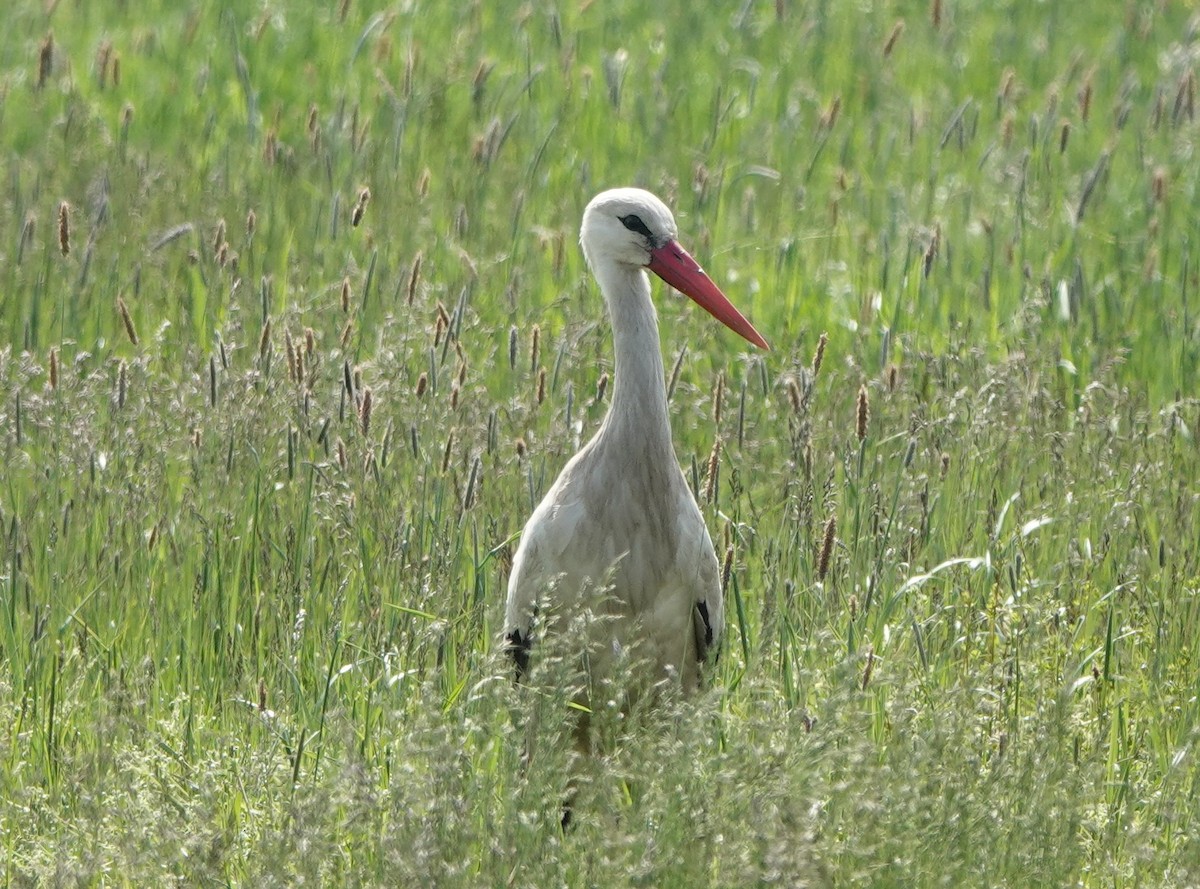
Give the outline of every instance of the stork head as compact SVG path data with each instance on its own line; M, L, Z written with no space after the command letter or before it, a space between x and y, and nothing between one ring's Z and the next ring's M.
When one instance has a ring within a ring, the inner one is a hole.
M647 268L670 285L689 297L724 324L755 345L768 350L768 344L744 316L732 305L713 281L677 241L677 228L671 211L653 194L637 188L619 188L601 192L588 205L584 212L580 241L587 260L594 272L608 265Z

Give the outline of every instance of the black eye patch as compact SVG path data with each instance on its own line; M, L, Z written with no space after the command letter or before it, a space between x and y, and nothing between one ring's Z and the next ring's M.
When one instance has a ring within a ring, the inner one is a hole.
M631 214L619 218L623 225L629 230L644 236L653 241L653 235L639 216Z

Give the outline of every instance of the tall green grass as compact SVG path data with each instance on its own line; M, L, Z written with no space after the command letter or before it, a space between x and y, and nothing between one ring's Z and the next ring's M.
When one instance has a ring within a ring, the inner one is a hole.
M1128 3L1082 14L1057 4L751 2L714 9L630 4L171 4L15 3L0 41L0 726L0 841L7 884L794 885L1186 885L1200 880L1197 665L1200 660L1197 331L1196 20L1182 4ZM596 762L571 763L569 664L549 660L542 684L515 688L497 640L514 536L564 461L601 421L612 353L599 299L575 243L581 208L598 189L645 185L675 206L683 239L775 347L752 355L681 300L659 293L677 451L722 554L732 553L727 640L711 691L653 712L603 713L618 741ZM559 833L558 808L571 776L580 784L577 828ZM860 386L870 405L863 437L855 427ZM70 236L63 252L57 214L66 201Z

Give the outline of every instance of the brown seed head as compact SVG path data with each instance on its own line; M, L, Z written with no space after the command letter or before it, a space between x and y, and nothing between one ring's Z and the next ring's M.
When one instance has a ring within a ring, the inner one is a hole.
M248 238L253 238L255 233L257 220L255 211L252 207L247 213L246 222L246 233Z
M57 349L51 348L49 355L49 385L52 390L56 390L58 386L58 358Z
M348 312L352 293L350 280L348 276L345 276L341 285L340 292L340 302L343 313Z
M1154 199L1156 203L1162 203L1165 198L1166 182L1166 170L1161 166L1154 169L1152 190Z
M48 31L39 48L39 53L37 87L39 90L43 88L50 76L53 64L54 46L53 33Z
M133 321L128 308L122 297L118 296L117 305L118 311L125 329L130 340L133 345L138 345L139 341Z
M731 543L726 550L722 566L721 583L721 588L724 593L728 589L732 574L734 555L734 548Z
M865 692L870 682L875 662L875 657L873 647L868 647L866 658L866 663L863 674L861 688Z
M894 25L883 47L883 58L889 58L905 28L905 24L903 20L898 20Z
M540 343L540 326L536 324L532 328L530 358L530 368L531 372L538 367Z
M415 393L417 398L422 398L427 390L428 382L428 378L427 373L423 372L419 376L416 384Z
M285 350L288 368L289 379L293 381L297 380L296 355L296 350L294 349L293 342L290 331L285 329Z
M860 442L864 440L867 434L870 414L868 389L865 383L860 386L857 397L856 410L856 421L855 432L856 436Z
M537 395L536 400L538 405L542 404L545 398L546 391L546 372L544 367L539 369L537 379Z
M1059 146L1060 154L1065 152L1068 144L1071 128L1069 120L1063 119L1060 123L1060 129Z
M65 200L60 203L58 216L59 228L59 243L61 254L66 257L70 251L70 204Z
M943 9L942 4L942 0L932 0L930 9L931 21L934 30L940 30Z
M795 377L789 377L787 383L787 388L789 399L794 413L799 414L803 413L804 402L803 394L799 383Z
M607 372L603 372L598 381L594 403L598 404L603 401L609 381L609 376Z
M373 408L373 394L371 389L368 387L363 390L362 399L359 412L360 416L362 434L364 438L369 436L372 410Z
M519 437L515 443L515 448L519 459L524 459L527 452L527 446L523 437Z
M264 359L270 346L271 326L271 321L269 317L264 321L260 334L259 351L259 359Z
M706 479L704 491L704 501L712 504L716 491L719 471L719 461L721 449L721 440L717 438L714 443L707 465Z
M828 334L824 332L819 337L813 358L811 368L814 379L819 373L823 360L828 339Z
M889 392L894 392L897 386L898 380L898 367L894 363L888 366L887 375L887 387Z
M412 305L416 296L420 279L423 257L422 251L418 251L414 257L410 270L409 278L407 288L407 304Z
M821 549L818 560L818 579L823 582L829 570L833 550L836 539L836 531L837 525L836 516L831 515L825 525Z

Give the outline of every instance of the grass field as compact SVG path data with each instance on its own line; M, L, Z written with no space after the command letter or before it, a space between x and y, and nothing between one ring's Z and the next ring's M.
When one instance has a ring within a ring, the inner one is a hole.
M930 3L743 2L699 12L689 3L335 3L18 0L6 9L0 59L0 845L5 885L801 886L1180 886L1200 884L1200 178L1196 85L1200 24L1184 3ZM647 186L674 206L684 241L775 348L756 353L684 300L658 292L677 453L729 568L727 642L710 692L652 713L605 714L621 740L582 771L578 827L561 835L557 809L570 775L569 670L548 658L540 686L514 687L499 643L507 563L528 512L606 410L612 350L600 300L575 243L583 204L602 187Z

